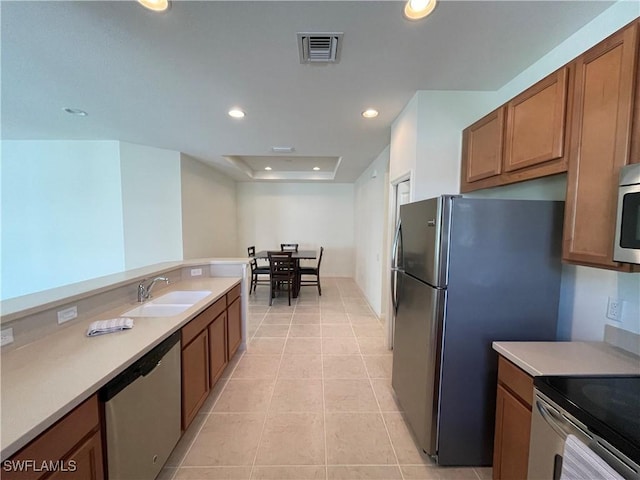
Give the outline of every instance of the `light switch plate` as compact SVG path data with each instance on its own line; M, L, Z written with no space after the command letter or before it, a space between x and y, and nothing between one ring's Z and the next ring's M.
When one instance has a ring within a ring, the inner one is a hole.
M78 314L77 309L77 305L60 311L57 312L58 325L74 319L77 318Z
M6 328L8 329L1 330L0 333L0 346L3 346L8 345L14 342L13 329L14 328Z

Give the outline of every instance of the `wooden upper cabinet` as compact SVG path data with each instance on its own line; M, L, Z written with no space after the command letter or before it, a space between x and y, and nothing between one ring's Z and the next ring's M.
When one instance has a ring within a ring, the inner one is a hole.
M462 161L463 181L470 183L501 174L505 110L502 106L468 127L463 132L463 144Z
M640 163L640 90L637 86L638 82L640 82L640 61L637 61L635 82L636 81L635 93L634 97L635 97L632 127L631 146L630 160L629 163ZM639 18L636 22L636 28L640 29L640 20ZM640 45L638 48L640 55ZM640 37L640 30L638 34Z
M563 248L563 258L571 262L620 270L628 270L629 266L612 261L615 222L617 189L620 168L630 162L630 154L634 97L637 87L638 37L639 23L635 22L597 45L576 60L576 77L569 148L569 162Z
M566 66L548 76L463 131L461 192L465 192L514 183L564 172L567 170L566 146L567 142L567 118L571 103L570 93L574 74L572 66Z
M563 150L567 97L567 90L568 68L566 67L555 72L516 97L507 103L506 110L506 126L503 171L508 172L553 160L563 158Z

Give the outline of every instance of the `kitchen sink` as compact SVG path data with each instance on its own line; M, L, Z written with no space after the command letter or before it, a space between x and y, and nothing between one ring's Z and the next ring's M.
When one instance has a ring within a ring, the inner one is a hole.
M147 304L163 305L166 304L185 304L192 305L203 299L212 293L210 291L173 291L152 300Z
M192 306L192 304L155 304L150 302L132 309L122 314L123 317L167 317L179 314L183 312Z
M165 317L177 315L185 311L194 304L211 294L211 291L173 291L138 306L122 314L122 316L135 317Z

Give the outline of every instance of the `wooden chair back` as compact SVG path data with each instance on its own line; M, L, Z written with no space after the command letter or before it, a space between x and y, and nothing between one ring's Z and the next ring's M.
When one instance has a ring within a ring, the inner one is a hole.
M275 251L267 251L269 262L271 279L289 281L293 278L295 266L295 262L292 258L292 251L279 252Z
M298 250L299 244L295 243L281 243L281 250L282 252L289 251L294 252L298 252Z

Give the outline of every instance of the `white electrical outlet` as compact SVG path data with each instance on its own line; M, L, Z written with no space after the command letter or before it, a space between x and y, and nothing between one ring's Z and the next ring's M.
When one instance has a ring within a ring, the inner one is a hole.
M77 305L60 311L57 312L58 325L74 319L77 318L78 314L77 309Z
M8 329L1 330L0 333L0 346L4 346L10 344L14 342L13 332L13 328L6 328Z
M191 269L191 276L201 276L202 274L202 268L195 268Z
M622 312L622 308L623 302L619 301L621 299L609 297L606 317L612 320L620 321Z

